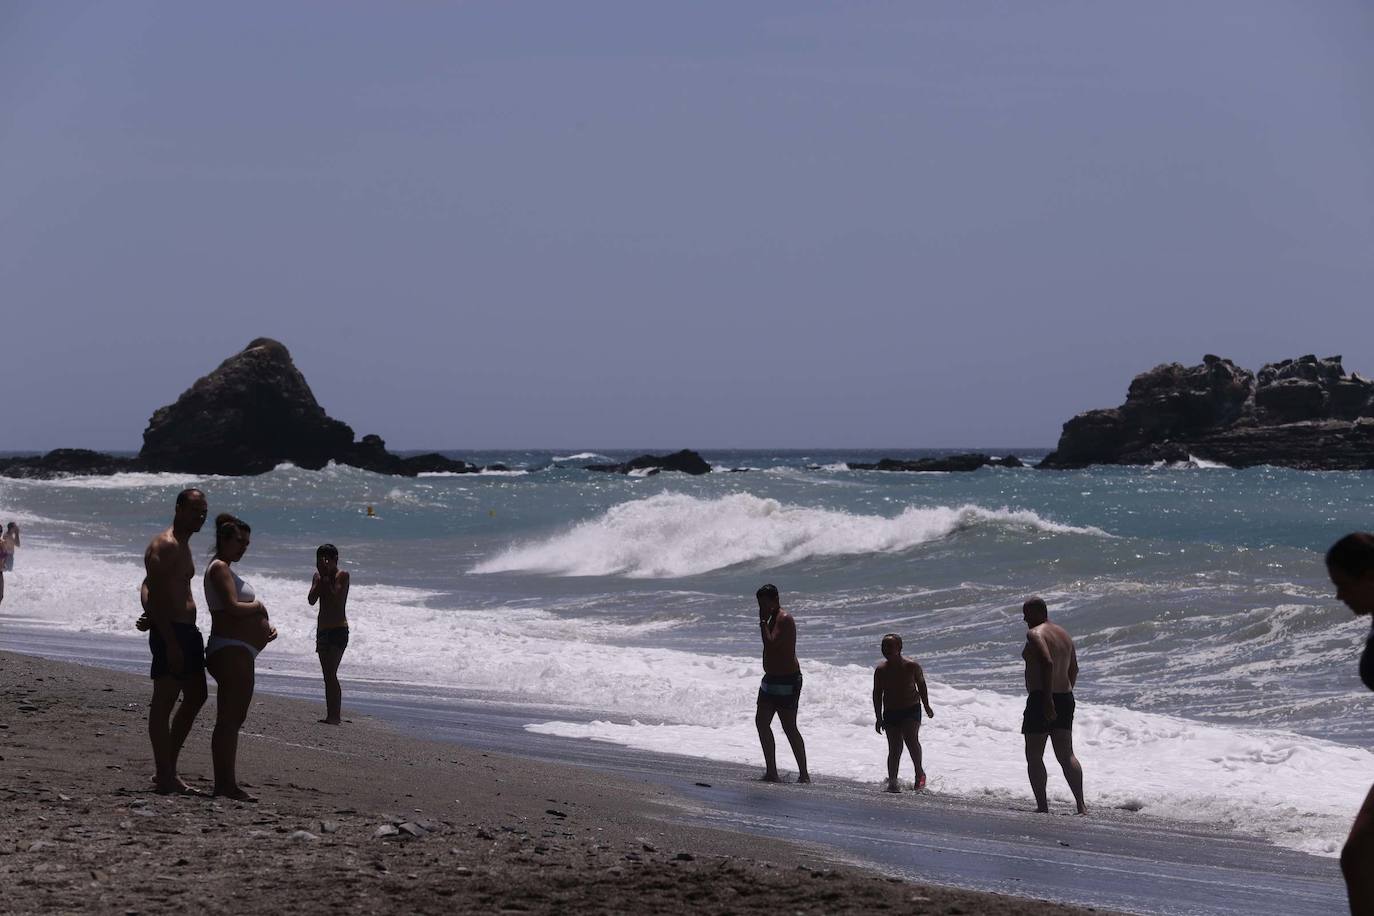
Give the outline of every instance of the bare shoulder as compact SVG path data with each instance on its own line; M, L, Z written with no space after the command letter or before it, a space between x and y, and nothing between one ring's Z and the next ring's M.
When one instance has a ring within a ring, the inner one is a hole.
M145 561L159 561L175 555L178 550L178 545L169 528L161 532L151 539L145 553Z
M922 667L915 659L905 659L905 669L914 674L922 674Z
M339 569L337 573L337 577L340 584L347 586L350 582L351 578L349 572L344 569Z
M889 662L885 659L878 663L875 668L875 673L878 674L885 673L889 667Z

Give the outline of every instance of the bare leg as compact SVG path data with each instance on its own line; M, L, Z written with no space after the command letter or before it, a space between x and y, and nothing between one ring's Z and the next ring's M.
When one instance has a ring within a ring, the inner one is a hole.
M169 724L178 697L182 690L182 682L175 677L165 676L153 680L153 696L149 707L148 732L154 760L154 783L156 791L166 794L183 791L187 786L178 777L176 771L176 752Z
M1045 733L1024 735L1028 775L1036 801L1036 812L1048 813L1047 788L1047 772L1043 762L1043 754L1049 735Z
M1374 912L1374 787L1372 787L1356 817L1347 841L1342 850L1340 860L1342 872L1346 881L1349 903L1352 916L1363 916Z
M887 767L888 779L887 792L899 792L898 773L902 750L902 735L898 727L885 727L885 735L887 739L888 746Z
M176 791L186 794L199 795L203 793L187 784L177 776L179 755L197 715L207 700L207 684L202 671L197 677L180 682L181 692L181 700L171 721L169 739L169 766L177 785Z
M793 709L778 709L778 717L793 752L799 771L797 782L802 783L810 783L804 742L796 724L797 710Z
M1050 734L1053 750L1075 798L1077 813L1081 815L1087 814L1083 790L1083 776L1081 767L1073 751L1072 734L1068 729L1055 729Z
M207 666L218 684L216 722L212 736L211 747L214 772L214 794L244 801L257 800L238 786L236 775L236 759L239 730L245 720L254 689L254 659L246 649L234 645L219 650L207 657Z
M337 672L345 650L330 647L318 653L324 679L327 713L325 718L319 721L328 724L341 724L341 686L337 677Z
M770 701L761 701L757 707L756 716L756 724L765 760L765 773L762 778L764 781L775 782L779 781L779 777L776 764L775 740L771 728L771 724L775 711L775 705Z
M908 720L902 724L901 736L906 746L914 767L914 780L917 791L922 787L924 770L922 750L919 739L919 731L920 725L918 721Z

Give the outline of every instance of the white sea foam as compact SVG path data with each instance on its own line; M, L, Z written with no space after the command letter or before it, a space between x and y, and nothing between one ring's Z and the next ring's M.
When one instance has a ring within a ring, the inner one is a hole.
M569 709L563 720L529 726L540 733L617 742L630 747L759 765L759 754L752 719L759 672L757 659L622 645L627 640L671 623L654 621L627 626L593 618L570 619L538 610L507 608L472 610L443 607L444 596L427 590L359 583L352 588L350 611L353 638L345 664L346 676L470 689L509 700ZM1362 749L1278 730L1232 728L1096 704L1080 695L1074 740L1088 778L1090 805L1142 808L1146 813L1232 827L1299 850L1335 855L1374 772L1374 754ZM1023 699L1010 693L952 688L932 679L930 696L937 715L921 728L932 788L940 793L1029 799L1018 728ZM9 585L4 610L43 626L98 633L132 634L142 569L137 562L42 545L26 550L24 569ZM869 668L805 662L801 721L813 773L874 783L883 776L886 741L872 730ZM265 602L281 635L257 660L261 669L316 678L312 611L302 599L306 581L254 574L251 561L241 571ZM1051 796L1057 806L1068 806L1070 799L1051 757ZM790 761L785 742L779 742L782 765Z
M747 562L776 566L816 557L899 552L968 528L987 525L1054 533L1108 535L1099 529L1058 524L1027 510L989 509L972 505L957 506L909 507L896 516L858 515L836 510L793 506L741 492L709 500L678 493L660 493L648 498L619 504L597 518L541 541L515 546L473 568L474 573L530 571L572 576L619 575L634 578L657 578L695 575Z
M187 487L222 478L209 475L198 475L187 473L163 472L150 473L138 472L129 472L100 476L80 476L60 477L44 480L25 480L27 484L46 487L100 490L113 490L164 487Z
M1189 454L1187 460L1174 462L1156 461L1150 465L1151 469L1160 470L1224 469L1231 470L1230 466L1223 463L1206 460Z
M593 452L582 452L571 455L565 456L554 456L552 460L557 463L558 462L576 461L598 459L607 461L611 461L607 456Z

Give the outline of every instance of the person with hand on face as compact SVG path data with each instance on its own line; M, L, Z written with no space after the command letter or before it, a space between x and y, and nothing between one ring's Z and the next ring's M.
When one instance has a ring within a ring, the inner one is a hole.
M775 742L771 727L774 714L778 717L791 747L798 767L797 783L810 783L804 742L796 724L802 680L802 676L796 654L796 625L792 615L781 608L778 589L769 583L757 590L758 616L763 646L763 663L764 673L757 699L756 725L765 758L766 769L762 780L772 782L781 782L777 769Z
M338 550L333 544L323 544L317 550L316 570L307 598L309 604L313 606L318 600L320 608L317 620L316 647L325 684L327 716L319 722L326 724L341 724L341 686L336 674L349 641L349 628L346 609L350 580L349 572L340 568Z
M216 541L214 558L207 568L204 578L204 590L212 621L211 633L206 648L206 665L217 683L217 715L211 742L215 795L248 802L257 800L238 785L236 772L238 733L246 718L255 687L255 660L260 651L278 635L269 622L267 609L256 597L253 588L232 570L231 564L241 560L250 544L251 527L227 512L216 517Z
M1065 629L1050 622L1046 603L1038 596L1023 603L1023 619L1028 629L1026 644L1021 653L1025 663L1025 684L1028 694L1021 730L1024 737L1028 773L1039 813L1048 813L1047 773L1042 759L1046 743L1050 741L1075 799L1077 814L1086 815L1081 766L1074 753L1071 730L1075 707L1073 691L1078 674L1078 664L1074 642Z
M874 673L873 701L875 716L875 730L879 733L886 731L889 748L887 762L888 782L887 791L899 792L898 771L904 743L914 767L914 789L920 792L927 784L919 735L922 705L927 716L933 718L934 714L928 700L927 687L922 668L916 661L902 656L903 642L900 634L890 633L882 637L881 646L884 661L878 664Z
M1359 675L1365 686L1374 692L1374 534L1359 532L1344 536L1328 550L1325 559L1328 574L1336 590L1336 597L1358 616L1371 616L1371 629L1364 646L1359 666ZM1350 911L1355 916L1374 916L1374 787L1372 787L1355 818L1354 823L1341 853L1340 862L1347 889Z
M140 591L146 623L139 627L147 631L152 661L153 696L149 709L148 731L154 759L154 783L157 793L201 794L182 781L176 772L179 753L196 716L207 697L203 638L196 624L197 609L190 585L195 570L188 539L202 528L209 510L204 493L197 489L185 489L177 497L172 525L153 538L144 553L145 577Z

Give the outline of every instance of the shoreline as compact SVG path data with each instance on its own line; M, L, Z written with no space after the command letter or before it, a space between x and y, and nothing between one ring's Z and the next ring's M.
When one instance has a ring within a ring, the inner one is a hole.
M258 911L270 906L308 913L347 910L488 911L499 907L540 912L646 911L712 913L771 907L797 913L899 908L920 913L1071 914L1084 910L1041 901L909 882L840 863L828 850L689 822L683 800L653 781L413 737L383 722L359 716L341 730L316 725L314 704L268 695L256 698L240 744L241 771L260 799L256 805L213 799L153 795L147 781L146 676L0 651L0 772L7 774L1 787L0 870L10 912L101 910L160 912L184 909L188 895L203 912ZM191 783L207 786L213 697L191 732L180 768Z
M384 731L401 746L417 743L451 754L498 756L538 785L554 785L575 770L579 781L616 782L617 811L625 799L651 803L680 830L710 828L726 831L733 854L791 866L800 856L810 861L851 864L870 869L863 881L886 882L881 874L942 885L952 893L1010 892L1020 909L996 910L1008 897L976 905L976 912L1062 912L1032 898L1045 898L1134 912L1322 912L1341 899L1336 862L1273 847L1255 840L1125 812L1101 810L1088 819L1036 816L1003 803L927 795L903 797L896 806L865 784L827 783L809 788L762 786L745 766L633 751L607 743L554 738L525 731L532 710L516 710L474 700L436 697L433 691L354 691L347 697L346 713L357 721L336 735L349 739L357 728ZM255 728L261 710L272 709L279 722L294 716L293 730L325 741L335 735L315 736L319 698L314 680L271 676L260 680L260 691L313 697L308 700L259 695L245 732L270 743L269 730ZM142 716L147 676L81 668L95 676L122 678ZM208 758L208 730L213 718L213 697L188 742L188 754ZM148 756L141 732L129 746L130 761ZM786 846L761 837L794 839L801 847ZM1263 875L1288 875L1270 889ZM425 783L450 777L426 771ZM53 654L52 645L26 649ZM382 721L362 722L360 711ZM84 660L99 661L93 651Z

